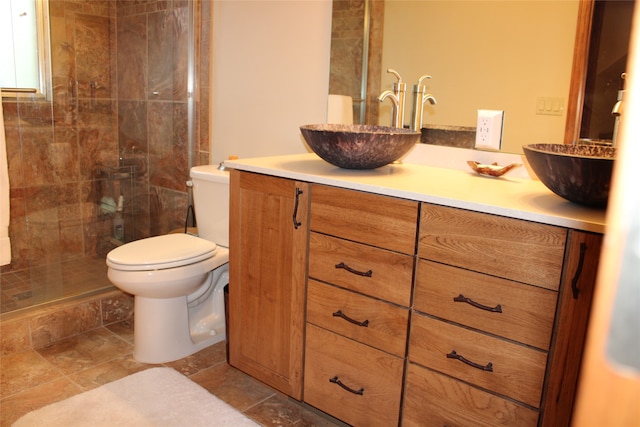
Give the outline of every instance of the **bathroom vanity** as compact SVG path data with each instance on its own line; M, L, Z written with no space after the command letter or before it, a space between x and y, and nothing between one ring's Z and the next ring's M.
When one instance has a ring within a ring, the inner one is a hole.
M465 171L402 163L368 171L345 170L333 167L312 154L226 162L231 171L229 359L232 365L292 397L353 425L456 425L569 426L604 227L604 211L577 206L551 193L538 181L513 178L487 178Z

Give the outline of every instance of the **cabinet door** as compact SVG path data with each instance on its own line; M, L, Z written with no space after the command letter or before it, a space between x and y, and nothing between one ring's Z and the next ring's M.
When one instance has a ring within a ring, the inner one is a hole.
M592 298L595 287L603 236L599 234L570 230L568 239L554 333L555 337L550 353L550 361L547 374L546 394L543 400L543 417L540 426L570 426L573 405L581 363Z
M296 399L302 399L302 372L304 313L304 294L307 258L308 224L310 185L280 178L244 172L231 171L230 219L230 274L229 297L229 361L231 365Z

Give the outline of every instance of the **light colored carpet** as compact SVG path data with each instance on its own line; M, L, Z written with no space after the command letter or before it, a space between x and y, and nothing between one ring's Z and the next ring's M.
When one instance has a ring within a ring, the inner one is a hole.
M86 426L97 427L129 426L142 427L160 426L164 427L175 426L230 426L237 427L258 425L238 411L183 375L172 369L163 367L145 370L26 414L15 423L13 427L48 426L82 427Z

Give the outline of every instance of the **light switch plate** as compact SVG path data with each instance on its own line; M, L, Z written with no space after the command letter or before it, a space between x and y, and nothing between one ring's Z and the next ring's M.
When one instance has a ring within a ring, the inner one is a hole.
M554 115L561 116L564 111L564 98L560 97L538 97L536 101L536 115Z

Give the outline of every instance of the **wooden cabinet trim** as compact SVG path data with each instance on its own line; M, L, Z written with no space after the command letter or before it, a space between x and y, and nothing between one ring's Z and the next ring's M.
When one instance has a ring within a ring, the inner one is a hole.
M585 341L591 305L596 283L596 279L603 240L603 235L575 230L569 232L565 265L562 280L550 355L546 376L542 407L543 415L541 426L550 427L570 425ZM583 260L580 262L582 245L584 245ZM577 297L574 297L573 286L578 289ZM577 275L581 263L582 271Z

